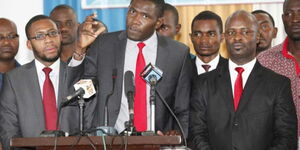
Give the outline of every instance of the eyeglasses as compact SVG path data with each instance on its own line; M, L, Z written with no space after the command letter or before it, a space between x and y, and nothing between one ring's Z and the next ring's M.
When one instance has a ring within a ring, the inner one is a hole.
M49 33L38 33L34 36L36 37L31 37L28 39L42 40L43 40L47 37L46 36L52 37L50 38L55 37L56 37L61 33L59 31L55 30L51 31L47 32Z
M19 37L19 35L17 34L11 34L7 36L0 36L0 41L3 40L7 39L8 40L13 40Z

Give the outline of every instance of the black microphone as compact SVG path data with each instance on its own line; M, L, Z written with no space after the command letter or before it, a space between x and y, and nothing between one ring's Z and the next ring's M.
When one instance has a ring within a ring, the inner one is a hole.
M133 111L134 107L133 109L134 97L135 90L134 81L134 76L132 71L126 71L125 74L124 87L125 85L125 93L127 97L129 109L130 120L133 120L134 110Z
M115 87L115 84L117 76L117 70L115 67L112 71L112 89L108 95L107 96L105 100L104 113L104 126L96 127L96 134L97 136L110 135L117 135L117 130L113 127L108 126L109 119L108 116L108 102L111 96L113 95Z

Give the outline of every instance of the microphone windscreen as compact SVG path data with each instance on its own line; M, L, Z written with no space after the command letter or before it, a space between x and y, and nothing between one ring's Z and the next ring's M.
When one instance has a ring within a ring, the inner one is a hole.
M134 76L132 71L127 71L126 70L125 75L124 85L125 91L126 96L128 92L130 92L134 93L135 89L134 84L134 79L133 81Z

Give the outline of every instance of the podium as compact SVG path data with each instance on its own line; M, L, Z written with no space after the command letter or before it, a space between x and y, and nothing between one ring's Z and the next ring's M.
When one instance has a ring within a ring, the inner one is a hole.
M15 138L11 139L11 147L18 148L36 148L36 150L53 150L55 143L56 139L56 150L69 150L73 146L73 150L92 150L91 142L95 146L97 150L103 150L105 145L107 150L114 149L125 149L126 145L128 150L159 150L161 146L175 146L181 143L181 136L103 136L105 137L97 136L91 136L87 137L84 136L80 137L60 137L56 138L52 137L47 137L25 138Z

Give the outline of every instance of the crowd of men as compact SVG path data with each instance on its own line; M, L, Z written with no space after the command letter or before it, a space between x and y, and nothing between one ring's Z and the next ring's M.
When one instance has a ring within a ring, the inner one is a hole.
M31 18L26 25L27 47L34 53L34 61L21 66L14 58L18 51L19 45L19 37L15 23L7 18L0 18L0 141L4 150L14 149L10 146L10 140L15 137L39 137L43 131L61 131L76 135L81 127L79 123L79 107L75 104L59 109L66 101L66 97L74 92L73 85L81 79L92 78L97 80L99 88L95 96L86 100L85 112L83 117L84 131L92 130L102 126L112 127L121 135L128 129L126 123L130 119L128 96L125 90L125 73L131 71L134 75L133 80L135 88L134 96L134 117L132 121L135 132L145 132L151 130L151 110L150 105L153 83L148 84L142 74L146 66L151 63L154 67L162 72L162 78L156 82L156 88L154 94L156 99L155 114L155 133L162 136L181 135L188 140L188 147L197 150L263 150L267 149L278 150L296 150L298 146L300 112L300 0L284 0L282 19L287 36L283 43L272 47L272 41L276 36L278 30L271 15L263 10L257 10L250 12L239 10L230 15L226 20L222 20L218 14L207 10L200 12L192 19L190 38L196 53L195 56L190 54L189 47L173 39L180 34L179 16L175 7L160 0L131 0L126 17L126 30L107 33L107 27L93 14L87 17L83 23L78 23L75 10L67 5L59 5L52 10L49 16L43 15L37 15ZM225 41L229 57L225 58L219 54L220 44ZM180 122L180 127L165 105L170 107ZM179 132L182 126L183 132Z

